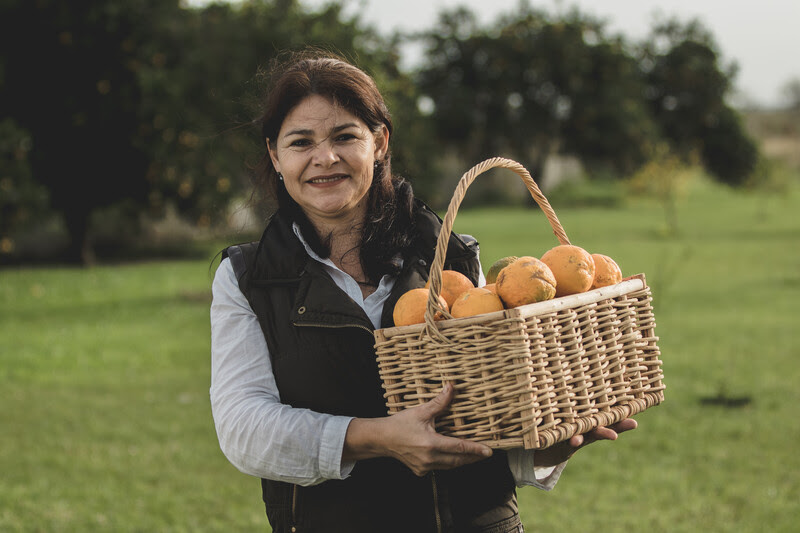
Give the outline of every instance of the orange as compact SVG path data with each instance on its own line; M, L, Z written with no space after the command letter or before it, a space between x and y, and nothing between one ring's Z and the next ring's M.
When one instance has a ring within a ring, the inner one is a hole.
M425 322L425 314L427 307L429 296L429 290L426 288L416 288L408 291L401 295L394 307L393 312L393 317L395 326L403 326ZM439 295L440 306L444 309L449 312L449 307L444 299ZM440 320L445 317L438 311L434 316L434 320Z
M450 308L460 294L469 289L475 287L469 278L460 272L452 270L442 270L442 285L440 293ZM430 280L425 284L425 288L430 288Z
M495 283L498 275L501 270L519 258L516 256L508 256L497 260L492 265L488 271L486 275L486 283L491 284Z
M545 263L535 257L523 256L501 270L496 281L496 287L497 293L507 308L515 307L546 300L553 298L556 292L556 280L549 268Z
M619 283L622 281L622 273L620 268L616 262L609 256L596 253L591 254L595 264L595 274L593 283L590 289L595 289Z
M556 297L569 295L584 292L591 288L595 273L595 265L592 256L583 248L573 245L559 245L546 252L541 259L549 267L556 279Z
M503 303L499 297L489 289L473 287L464 292L456 299L450 311L451 315L456 318L472 316L495 311L500 311L504 309Z
M496 283L489 283L491 284L487 284L482 288L489 290L494 293L497 294Z

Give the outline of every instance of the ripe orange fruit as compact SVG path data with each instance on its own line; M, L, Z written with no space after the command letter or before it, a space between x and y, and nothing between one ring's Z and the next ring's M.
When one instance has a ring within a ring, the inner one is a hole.
M484 288L473 287L462 293L456 300L450 310L451 315L455 318L467 317L495 311L500 311L504 309L503 303L497 294L488 289Z
M583 248L573 245L559 245L546 252L541 259L549 267L556 279L556 297L569 295L584 292L591 288L595 273L595 265L592 256Z
M486 283L491 284L495 283L498 275L501 270L519 258L516 256L508 256L497 260L492 265L488 271L486 275Z
M460 272L452 270L442 270L442 285L440 293L450 308L460 294L469 289L475 287L469 278ZM430 288L430 280L425 284L425 288Z
M489 283L491 284L487 284L482 288L489 290L495 294L497 294L496 283Z
M548 266L542 261L534 257L523 256L501 270L496 281L497 293L507 308L515 307L546 300L553 298L556 292L556 279Z
M594 253L591 254L595 264L595 274L593 283L590 289L595 289L616 284L622 282L622 273L620 268L616 262L610 257L602 254Z
M415 288L404 293L397 301L393 310L393 317L395 326L403 326L425 322L425 314L427 307L429 296L429 289L425 288ZM449 307L446 301L439 295L440 306L444 309L449 312ZM440 320L445 317L438 311L434 316L434 320Z

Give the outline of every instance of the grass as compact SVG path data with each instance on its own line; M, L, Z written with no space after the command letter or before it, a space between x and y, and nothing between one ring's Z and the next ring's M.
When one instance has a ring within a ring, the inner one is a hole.
M606 531L794 531L800 515L800 457L796 452L800 429L795 408L800 402L800 355L795 304L800 296L800 226L798 190L782 196L747 195L696 181L678 208L679 232L665 233L659 204L635 199L616 209L558 207L558 215L573 243L616 257L626 274L645 272L652 288L667 387L665 403L637 416L641 427L612 443L599 443L577 453L554 491L546 493L530 488L520 490L521 513L528 529L561 531L601 526ZM208 403L210 253L207 259L101 266L85 270L64 268L8 269L0 271L0 428L0 532L139 531L238 531L267 529L257 480L238 473L219 452ZM505 255L540 255L556 243L544 217L534 209L476 209L459 213L454 230L478 236L485 264Z

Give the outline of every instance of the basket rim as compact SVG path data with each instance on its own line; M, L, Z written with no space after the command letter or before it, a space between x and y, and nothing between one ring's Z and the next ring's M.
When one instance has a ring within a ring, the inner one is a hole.
M647 286L644 274L637 274L626 278L620 283L580 293L502 310L469 317L447 319L434 322L438 330L454 327L462 327L474 324L523 316L527 317L552 312L556 312L566 308L585 305L616 297L643 289ZM374 330L385 339L389 339L397 335L405 335L425 331L427 324L423 321L422 323L403 326L396 326Z

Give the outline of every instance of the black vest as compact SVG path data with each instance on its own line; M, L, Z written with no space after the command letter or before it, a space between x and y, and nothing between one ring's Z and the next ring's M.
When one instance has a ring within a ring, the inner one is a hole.
M310 258L293 231L291 222L280 211L270 221L259 243L230 247L225 254L233 262L241 289L257 316L269 347L274 374L283 403L320 412L357 417L386 417L386 407L376 362L372 324L361 307L339 289L318 262ZM504 452L495 452L492 458L454 470L438 471L423 477L416 476L403 464L389 457L358 461L349 477L306 487L262 479L263 498L270 523L275 532L386 532L471 531L473 525L516 519L516 498L513 479ZM425 285L442 220L423 204L418 204L415 220L417 243L403 258L403 266L382 314L382 327L392 326L391 312L398 297L409 289ZM459 270L476 282L480 271L474 247L454 233L449 242L445 269Z

